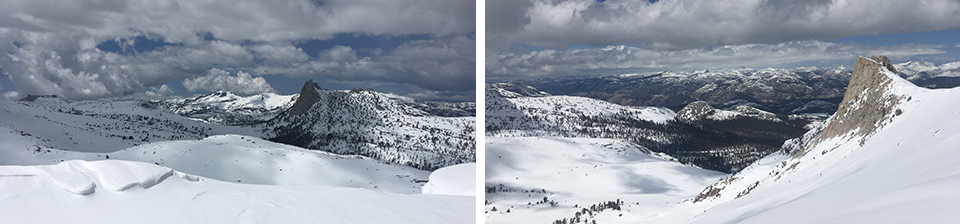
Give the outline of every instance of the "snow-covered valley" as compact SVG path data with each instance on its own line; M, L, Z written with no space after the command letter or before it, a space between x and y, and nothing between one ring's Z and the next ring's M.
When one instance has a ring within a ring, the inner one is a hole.
M716 181L725 174L679 163L674 159L662 153L655 153L633 144L611 139L547 137L488 137L486 141L486 198L485 215L488 223L548 223L564 219L570 222L589 223L594 219L598 224L655 217L671 210L678 202L695 196L701 187ZM616 208L605 204L616 203Z

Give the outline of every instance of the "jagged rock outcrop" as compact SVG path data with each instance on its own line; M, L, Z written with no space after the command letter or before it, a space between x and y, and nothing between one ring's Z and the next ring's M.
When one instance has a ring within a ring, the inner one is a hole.
M710 115L716 109L704 101L698 101L691 103L684 107L684 108L677 112L677 117L687 120L692 121L703 119Z
M891 62L886 56L882 55L878 56L871 56L871 59L876 62L878 62L890 71L894 73L894 74L898 74L898 73L894 66Z
M875 56L870 59L860 56L857 61L846 91L837 111L827 122L820 133L812 140L810 145L814 145L823 140L841 136L849 133L855 136L864 137L874 132L885 120L902 113L894 108L904 97L888 92L894 81L895 71L890 70L893 66L885 56ZM799 152L795 151L794 155L803 155L808 148Z
M300 115L306 113L315 103L320 101L320 98L317 94L317 89L321 89L318 84L314 83L311 78L311 80L306 81L296 101L289 111L291 115Z

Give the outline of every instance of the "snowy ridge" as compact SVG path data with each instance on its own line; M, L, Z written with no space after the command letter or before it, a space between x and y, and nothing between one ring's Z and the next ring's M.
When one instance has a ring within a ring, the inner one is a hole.
M50 149L86 152L111 152L144 143L164 140L201 139L211 135L228 133L256 135L255 130L243 127L218 125L180 116L165 109L156 107L148 101L122 101L118 102L90 101L66 102L59 98L38 98L33 101L13 101L5 98L0 100L0 127L7 128L1 135L14 135L30 138L32 143L12 147L41 151Z
M773 113L754 108L754 107L742 105L736 107L732 110L726 110L714 108L704 101L698 101L689 104L679 111L677 112L677 116L683 119L690 121L708 120L717 121L722 121L731 120L743 117L755 118L755 119L782 123L784 122Z
M673 111L665 108L649 107L636 107L622 106L599 100L584 97L566 96L516 97L512 98L500 97L504 94L511 96L519 95L493 84L487 86L487 112L486 117L487 135L497 135L499 130L536 130L560 133L569 133L584 129L618 128L616 127L600 127L594 126L593 122L600 120L612 123L622 123L630 121L663 124L674 119L676 115Z
M54 149L49 151L16 150L0 151L0 164L11 165L56 164L62 161L73 160L123 160L144 162L168 167L183 172L228 182L290 186L331 186L361 188L377 191L412 194L420 193L420 188L428 178L428 172L397 164L392 164L360 156L345 156L270 142L256 137L234 135L220 135L198 140L165 141L149 143L109 153L87 153L58 150Z
M951 222L960 217L955 209L958 205L954 198L960 197L960 174L954 171L960 164L956 156L956 145L960 145L960 120L956 119L960 110L960 88L933 90L917 87L888 70L877 61L860 57L857 65L860 75L856 71L847 94L855 94L841 104L842 108L823 125L809 132L802 138L784 143L784 152L769 155L740 172L708 187L685 206L707 211L692 218L691 223L735 222L740 223L767 223L788 220L807 223L828 222L913 222L932 223ZM868 111L890 111L877 114L862 114ZM856 90L863 83L865 91Z
M790 69L759 69L745 68L689 71L672 71L627 75L531 80L523 83L555 95L573 95L598 99L621 105L646 106L655 106L679 109L694 101L705 101L711 105L723 105L723 109L744 105L779 114L812 113L832 113L843 93L850 76L850 68L842 66L837 67L801 67ZM829 106L818 106L810 102L830 102Z
M158 100L151 101L161 107L169 109L175 113L183 116L201 119L213 123L232 125L252 123L260 121L264 121L274 117L283 110L291 107L297 95L280 95L273 93L265 93L244 97L236 95L230 92L222 91L218 91L209 94L186 98L177 97L172 99Z
M914 80L927 78L948 77L960 77L960 61L941 64L937 67L934 63L922 61L909 61L911 62L900 63L895 65L899 74L903 75L908 80Z

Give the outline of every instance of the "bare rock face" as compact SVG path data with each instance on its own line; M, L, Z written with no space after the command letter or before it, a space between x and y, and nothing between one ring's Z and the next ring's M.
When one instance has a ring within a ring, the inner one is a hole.
M677 112L677 117L687 120L692 121L703 119L711 114L715 109L711 105L704 101L697 101L692 103L691 103L684 107L684 108Z
M871 59L876 62L878 62L880 63L890 71L894 73L894 74L898 74L898 73L894 66L886 56L882 55L878 56L872 56Z
M306 113L314 104L320 100L317 89L321 89L318 84L311 81L313 80L309 80L305 82L296 101L289 111L291 115L300 115Z
M887 75L883 71L884 67L895 74L889 61L885 56L874 57L870 59L860 56L853 72L847 89L836 113L828 120L821 133L813 139L813 143L819 142L826 139L842 136L849 133L856 137L865 137L871 134L888 119L896 115L895 107L901 101L903 97L889 92L894 78L900 77ZM795 155L801 155L806 152L801 152Z

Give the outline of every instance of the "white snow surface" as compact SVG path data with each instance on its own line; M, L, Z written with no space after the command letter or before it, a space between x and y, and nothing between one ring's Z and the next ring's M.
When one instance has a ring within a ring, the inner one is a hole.
M550 113L545 118L549 120L555 120L561 117L589 116L590 117L611 117L619 114L627 116L633 116L639 119L661 124L673 120L676 115L673 111L665 108L653 107L641 107L623 106L600 100L590 98L573 96L546 96L542 97L532 97L508 98L513 104L525 106L524 111L541 111ZM486 116L496 116L494 113Z
M548 223L564 218L570 218L584 207L603 202L619 200L624 202L622 211L608 210L595 216L598 223L620 222L655 217L674 209L678 201L693 197L701 188L719 179L722 173L681 164L664 154L650 152L636 145L619 140L584 138L538 137L488 137L486 139L486 194L485 218L487 223ZM557 206L539 202L545 197L557 202ZM495 192L490 192L491 187L496 188ZM492 211L495 206L498 211Z
M165 167L140 162L109 160L91 162L73 160L54 165L32 166L0 166L0 215L5 223L468 223L474 221L473 197L416 194L408 195L376 192L364 189L321 186L283 186L240 184L208 179L178 172Z
M402 165L388 163L360 156L345 156L314 150L308 150L293 146L275 143L254 137L237 135L220 135L197 140L166 141L150 143L124 149L110 153L89 153L58 150L43 150L39 153L27 150L0 150L0 164L32 165L37 164L54 164L67 160L97 160L114 159L147 162L172 168L178 171L215 179L223 181L256 184L295 186L331 186L364 188L377 191L412 194L420 193L421 184L415 180L427 180L429 172L415 169ZM20 148L12 145L6 146L13 148Z
M449 195L476 196L476 180L475 176L476 168L476 163L465 163L442 168L434 171L429 175L429 180L422 188L422 194L430 194Z

